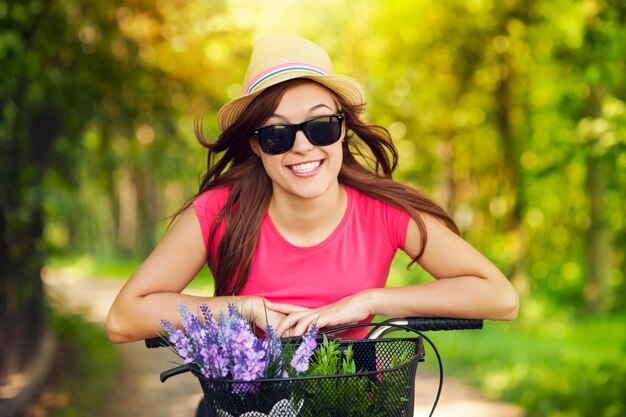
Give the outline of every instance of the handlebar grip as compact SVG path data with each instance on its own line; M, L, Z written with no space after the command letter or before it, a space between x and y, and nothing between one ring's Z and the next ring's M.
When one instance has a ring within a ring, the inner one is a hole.
M462 319L450 318L428 317L406 317L408 327L420 331L470 330L483 328L483 320L475 319Z
M169 346L171 345L168 342L163 339L159 337L155 337L157 338L152 338L146 339L144 340L146 348L155 348Z

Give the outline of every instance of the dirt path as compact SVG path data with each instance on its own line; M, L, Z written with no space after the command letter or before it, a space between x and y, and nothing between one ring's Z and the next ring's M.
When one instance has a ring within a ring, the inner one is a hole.
M159 379L160 372L174 366L170 362L177 361L177 357L167 349L157 349L147 350L142 342L119 345L124 370L102 417L193 417L198 403L202 396L199 384L195 378L188 374L179 375L162 384ZM50 298L67 310L83 314L87 320L103 324L109 308L122 283L118 281L99 279L85 279L67 274L57 274L50 272L45 274L44 279ZM522 417L523 413L518 408L511 405L484 400L478 391L450 377L446 377L442 395L435 413L436 417ZM429 375L420 375L416 390L416 400L415 417L428 416L437 388L437 377Z

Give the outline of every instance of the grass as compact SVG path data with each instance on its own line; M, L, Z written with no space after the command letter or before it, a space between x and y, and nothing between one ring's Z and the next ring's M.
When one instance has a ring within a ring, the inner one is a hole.
M476 331L430 333L442 356L446 375L452 375L480 388L488 398L513 402L523 407L528 417L616 417L626 415L626 407L623 393L626 388L626 361L622 358L626 349L625 314L587 317L539 299L528 299L523 302L519 319L512 322L486 322L484 330ZM407 271L408 257L399 254L392 265L389 284L396 285L428 281L429 277L417 268L413 271ZM139 263L109 263L93 260L81 267L92 276L109 275L116 271L125 280ZM205 272L193 281L191 287L212 292L210 275ZM434 369L434 355L427 349L427 365Z
M104 408L120 368L120 358L116 347L109 342L102 328L95 324L85 322L80 316L52 311L50 321L59 339L59 349L53 365L50 380L37 401L31 405L24 416L72 417L95 416Z
M141 264L141 260L115 257L107 258L98 258L88 255L81 255L79 256L50 258L46 263L46 267L58 271L70 274L74 276L107 279L120 280L125 281L130 277ZM204 267L189 285L188 288L205 292L208 294L213 294L213 278L208 268Z
M88 255L80 255L71 257L51 258L46 263L46 267L56 270L61 270L81 276L85 276L101 278L124 280L131 276L139 265L140 261L131 259L119 258L98 258Z
M488 322L485 329L479 332L456 332L433 335L444 360L447 372L481 388L488 397L515 402L523 407L530 416L563 417L576 417L591 416L612 417L623 416L626 411L623 395L626 379L626 366L622 358L626 342L623 326L626 317L610 316L582 319L566 318L550 315L550 308L544 307L546 314L543 319L538 321L526 314L513 323ZM531 300L530 305L538 303ZM530 308L540 308L535 305Z
M516 403L525 410L527 417L616 417L626 415L626 400L623 395L626 388L626 362L623 358L626 349L625 314L587 316L580 312L569 311L562 306L555 306L550 301L534 298L523 301L519 318L512 322L485 322L485 328L480 331L446 332L433 332L428 335L435 343L443 359L445 374L457 377L472 385L479 387L488 398ZM391 285L428 281L428 277L421 271L407 271L408 257L398 256L392 266ZM431 370L436 368L435 356L427 349L427 365Z

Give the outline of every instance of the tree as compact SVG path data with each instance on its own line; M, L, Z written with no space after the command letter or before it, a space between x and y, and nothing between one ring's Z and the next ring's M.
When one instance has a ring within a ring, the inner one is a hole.
M152 32L162 17L150 2L137 2L131 7L119 1L93 3L81 0L35 0L27 2L10 0L0 5L0 65L4 71L0 83L0 202L2 209L0 216L0 343L1 347L0 380L24 369L37 347L44 325L44 297L40 271L49 248L44 237L46 223L55 211L76 222L93 220L98 213L79 212L80 202L72 201L81 188L85 176L115 202L118 187L116 173L122 161L114 146L135 150L138 157L126 163L136 180L155 166L167 148L181 142L175 124L177 109L172 102L173 94L185 94L190 84L143 59L150 42L164 41L159 32ZM146 207L141 214L153 214L143 223L145 247L152 244L154 214ZM141 199L152 192L152 182L138 181ZM66 196L53 210L46 207L54 195ZM115 221L119 223L120 214L113 209ZM157 146L144 149L154 141ZM155 140L155 131L163 137Z
M626 6L621 2L596 2L592 8L585 10L584 43L574 56L577 66L582 69L584 78L589 86L589 97L582 105L583 117L583 126L596 126L590 129L583 128L581 133L589 149L586 155L586 185L589 198L589 224L586 231L586 245L587 279L585 284L584 297L587 307L594 311L606 311L612 306L613 300L611 281L612 259L616 229L611 224L610 209L607 205L606 194L617 185L613 173L618 171L617 158L626 145L626 141L616 141L610 137L623 137L624 132L612 119L607 103L611 100L621 102L623 107L626 96L623 87L626 80L624 73L626 66L626 47L623 40L626 35Z

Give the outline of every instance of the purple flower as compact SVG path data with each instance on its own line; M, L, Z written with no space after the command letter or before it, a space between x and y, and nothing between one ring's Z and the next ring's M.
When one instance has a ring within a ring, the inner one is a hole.
M229 305L230 316L227 318L223 314L222 328L226 329L223 333L224 341L230 348L230 355L232 360L231 367L231 372L234 379L238 379L249 381L255 380L263 377L267 366L267 352L263 341L258 339L253 333L247 320L231 305Z
M168 340L174 347L178 354L183 360L183 362L187 364L195 362L196 358L194 354L193 349L190 345L188 338L182 330L178 329L168 335Z
M181 300L179 306L182 328L178 329L166 320L160 321L167 338L184 363L195 365L201 374L208 378L229 378L244 381L233 385L233 393L247 393L255 391L259 385L249 382L264 378L290 377L286 367L285 363L288 359L284 356L289 353L283 350L280 339L271 326L267 327L265 339L259 339L254 333L248 320L239 312L234 304L228 304L228 311L221 311L219 315L219 324L205 303L199 306L200 315L196 316L189 311ZM315 338L317 334L317 329L314 325L307 335L303 336L302 341L290 363L297 372L305 372L309 366L309 360L317 345Z
M161 320L161 325L165 331L166 336L176 331L176 329L169 321L165 320Z
M308 370L310 357L312 356L317 345L315 338L317 335L317 328L314 324L308 333L302 337L302 341L300 345L297 349L290 363L293 368L298 372L304 372Z
M268 353L271 360L275 360L280 358L282 354L282 346L280 340L278 336L275 332L272 326L268 324L266 331L266 337Z
M228 367L229 361L227 357L216 343L209 342L200 349L201 363L200 370L203 375L209 378L216 377L227 377L229 368Z
M222 348L218 342L218 336L220 332L219 326L217 322L206 304L201 304L199 308L202 314L203 321L203 337L200 342L201 370L202 374L207 377L226 377L228 373L228 359L224 353Z
M200 362L200 351L206 330L203 329L203 325L199 318L190 312L181 300L178 304L180 313L182 317L181 321L184 331L178 330L173 334L175 342L169 341L174 344L179 354L183 359L185 363L196 363Z
M182 324L187 334L194 342L198 343L203 337L203 325L199 318L195 315L190 312L182 301L179 301L179 307L182 318Z
M284 368L283 351L280 339L271 325L268 325L266 331L266 338L264 341L264 347L267 352L267 363L268 372L267 377L274 378L288 377L288 373Z

